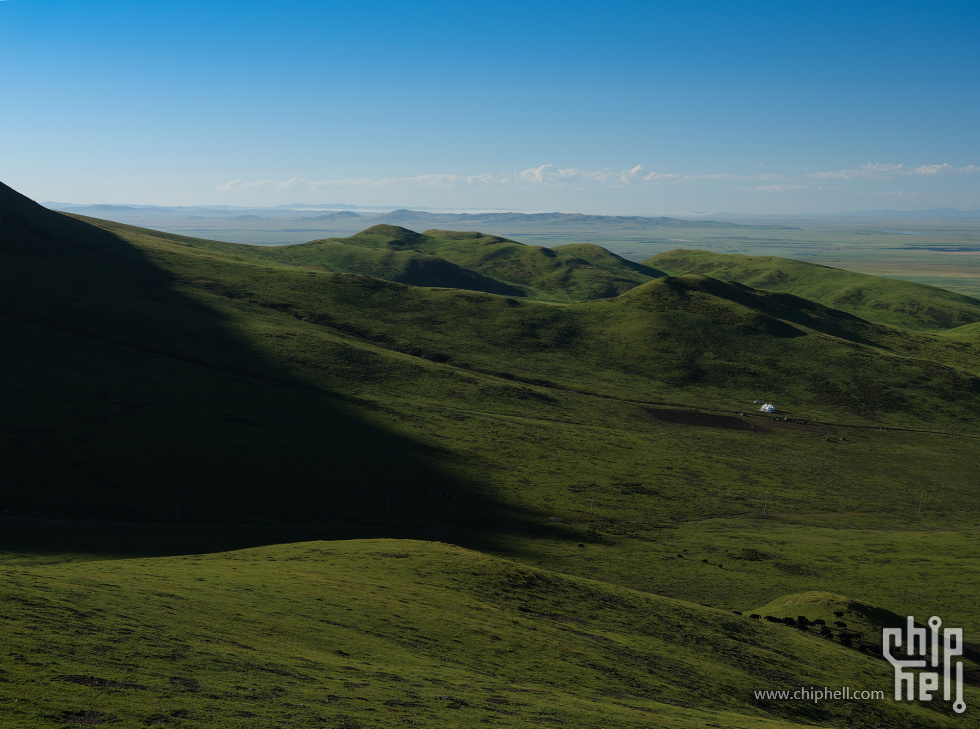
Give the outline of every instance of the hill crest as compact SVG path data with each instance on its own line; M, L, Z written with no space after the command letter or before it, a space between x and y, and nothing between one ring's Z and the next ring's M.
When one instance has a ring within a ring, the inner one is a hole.
M569 302L616 296L639 284L664 274L657 270L625 259L598 246L584 244L552 248L525 244L499 236L472 231L450 231L431 229L419 233L398 225L386 223L372 226L346 238L328 238L294 246L272 247L252 251L252 255L294 264L320 266L336 272L359 273L413 285L459 288L533 299Z
M961 294L923 284L848 271L824 265L771 256L752 256L741 254L724 254L692 249L676 249L645 259L644 264L660 268L671 274L698 273L763 289L791 294L841 310L871 321L925 331L940 331L980 321L980 300Z

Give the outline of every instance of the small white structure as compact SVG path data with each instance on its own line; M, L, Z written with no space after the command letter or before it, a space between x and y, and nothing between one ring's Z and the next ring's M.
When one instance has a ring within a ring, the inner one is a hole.
M760 407L761 412L769 413L774 412L776 408L773 404L766 403Z

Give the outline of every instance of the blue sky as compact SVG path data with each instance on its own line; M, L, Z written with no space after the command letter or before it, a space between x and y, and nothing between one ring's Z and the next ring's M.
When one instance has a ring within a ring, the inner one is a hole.
M0 0L0 180L40 201L265 205L304 202L657 215L720 211L786 213L949 207L980 210L980 2L760 2L541 2L302 2Z

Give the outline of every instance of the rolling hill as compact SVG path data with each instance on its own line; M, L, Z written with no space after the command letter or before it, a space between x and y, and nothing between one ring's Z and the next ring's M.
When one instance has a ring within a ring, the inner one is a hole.
M699 273L760 288L790 293L840 309L870 320L918 330L933 331L948 329L980 321L980 300L943 289L913 282L868 275L784 258L735 254L719 254L706 251L677 249L645 259L644 264L672 273Z
M430 230L420 234L394 225L376 225L348 238L316 241L301 245L252 249L251 254L266 256L271 260L298 265L313 265L339 272L363 274L411 285L449 287L554 301L574 301L615 296L664 273L627 260L594 245L573 245L550 248L526 245L497 236L486 236L479 233Z
M733 616L783 596L819 592L919 618L934 614L977 635L975 443L980 409L979 360L972 342L881 324L815 301L697 273L667 276L592 246L563 246L549 253L493 236L375 227L348 239L272 249L217 243L46 210L6 187L0 187L0 341L3 347L5 487L0 494L1 556L14 597L3 610L15 637L0 660L0 698L20 723L152 722L201 726L211 711L216 726L270 723L285 710L295 722L381 727L389 717L431 726L466 726L485 717L518 725L549 720L567 726L710 726L946 726L948 706L754 704L751 689L825 682L890 689L887 665L846 645ZM360 272L333 270L329 256L404 273L413 260L434 276L415 286ZM370 540L263 547L254 553L200 555L237 547L352 537ZM475 290L477 285L514 287L522 294ZM777 404L773 416L758 412L757 398Z
M729 725L754 728L831 725L934 728L962 726L955 718L929 705L905 706L882 700L824 705L756 698L755 691L821 688L842 681L854 691L879 691L892 680L892 667L856 647L845 649L811 631L774 626L727 612L525 566L444 544L406 540L356 540L343 542L307 542L208 555L8 568L3 588L6 662L0 696L23 696L5 709L5 726L16 729L48 725L168 725L221 727L268 726L388 727L399 724L464 728L479 723L518 727L544 723L575 727L685 727Z
M626 448L654 435L637 417L648 403L733 413L762 394L795 418L831 423L974 432L978 410L978 383L974 350L943 338L881 326L792 296L732 285L701 275L655 278L617 297L558 306L469 291L406 286L362 275L329 273L318 266L272 262L259 250L65 217L14 197L1 222L6 227L2 311L8 341L16 341L20 355L6 364L12 403L5 436L18 445L7 466L22 484L41 479L43 485L10 493L6 508L169 519L179 496L173 484L185 484L184 518L336 518L378 513L390 483L397 482L406 502L417 503L429 483L481 484L462 488L467 500L439 503L434 515L471 513L472 500L532 510L547 509L548 490L563 483L565 467L537 476L536 488L526 491L512 465L544 447L546 461L578 461L578 435L597 421ZM359 237L366 245L452 256L454 240L393 229L372 229ZM492 238L462 236L461 256L480 246L553 262L534 248ZM548 430L570 434L544 446L522 436L529 419L552 423ZM620 459L619 447L581 473L596 479ZM296 495L268 504L266 483L282 479ZM519 419L495 437L499 445L484 453L485 428L498 433L497 418ZM876 480L880 464L856 459L854 473Z

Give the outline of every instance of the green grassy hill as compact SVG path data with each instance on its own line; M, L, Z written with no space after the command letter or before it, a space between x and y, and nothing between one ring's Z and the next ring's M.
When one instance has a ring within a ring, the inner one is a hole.
M790 293L840 309L869 320L915 329L933 331L951 328L980 321L980 300L943 289L912 282L846 271L826 266L776 257L713 253L708 251L679 249L654 256L642 262L672 274L698 273L759 288Z
M868 605L842 595L818 591L794 595L783 595L752 611L758 614L782 618L789 617L796 618L802 614L810 621L823 620L827 628L839 638L841 634L851 636L856 643L877 649L882 647L882 628L903 628L906 624L906 617L875 605ZM918 627L922 627L924 623L917 622ZM840 629L840 623L846 627Z
M8 466L21 484L42 478L44 485L8 495L8 508L170 518L183 483L185 517L245 519L254 516L295 519L307 514L346 520L359 513L377 515L392 481L414 503L432 482L471 482L472 450L482 448L489 417L541 419L574 433L598 416L628 442L648 437L636 421L644 402L735 412L761 395L776 400L784 415L825 422L845 420L867 426L973 428L978 410L978 380L952 342L924 335L903 335L798 299L735 287L703 276L655 279L619 297L559 307L470 292L409 287L370 278L239 259L196 242L117 226L106 229L67 219L88 232L91 249L53 238L60 216L39 213L40 237L7 258L2 302L5 325L23 353L8 366L14 401L6 433L18 446ZM497 472L539 450L512 430L491 459ZM542 509L541 499L488 484L521 509ZM291 496L268 505L268 482L283 479ZM467 501L446 507L462 514L487 497L466 487ZM548 450L548 459L574 459L576 447L569 442ZM448 419L473 420L450 440L441 434ZM544 478L535 493L562 482L560 470Z
M377 248L347 243L342 240L325 240L294 246L264 249L254 253L263 253L272 260L296 265L313 266L337 272L361 274L414 286L455 288L522 297L528 295L527 287L507 283L449 261L442 257L416 251L391 248Z
M694 673L700 698L643 657L619 669L601 639L580 635L564 655L592 656L566 667L525 650L515 661L531 694L560 669L565 693L530 703L534 722L557 710L568 726L592 726L603 715L632 727L655 717L681 725L920 725L919 707L855 706L751 706L745 669L721 647L707 664L702 649L778 628L739 621L668 644L646 642L637 612L618 613L618 597L587 597L595 618L569 606L587 585L681 621L764 605L780 596L822 591L919 619L935 614L977 635L977 492L975 472L980 361L972 342L878 324L805 299L697 275L650 278L615 297L560 303L461 289L411 286L364 275L328 271L312 259L276 260L276 251L212 242L53 213L0 186L0 344L3 348L5 488L0 494L0 555L25 602L5 611L15 625L56 633L43 586L58 574L58 594L85 601L94 632L109 612L112 588L82 589L107 563L83 569L84 560L185 554L311 538L402 536L452 542L513 563L538 575L515 588L525 601L512 603L475 568L410 576L411 590L434 589L424 630L452 631L446 586L487 600L485 623L567 614L643 656L672 654ZM68 725L89 710L131 721L142 691L157 691L143 721L227 706L236 685L218 675L246 655L205 647L227 594L283 615L249 624L248 637L294 630L289 657L264 638L254 691L278 708L306 707L334 669L295 663L296 656L328 664L304 637L315 634L300 579L277 584L258 572L246 581L275 589L250 597L245 589L208 594L208 618L186 610L167 635L185 645L216 689L185 692L197 678L153 662L99 664L108 636L76 644L61 663L48 656L53 679L19 646L0 662L12 694L51 695L43 711ZM448 259L446 252L483 247L517 270L532 271L531 261L583 260L590 277L621 268L646 275L589 246L550 256L509 241L371 229L362 250ZM455 695L475 686L486 652L467 658L377 646L371 664L408 668L426 654L427 669L450 689L407 716L422 725L444 726L447 716L494 718L481 699ZM780 676L817 681L810 641L858 687L856 654L818 638L783 630L778 646L799 669ZM332 692L348 703L323 721L373 723L402 697ZM164 605L140 586L145 562L118 561L127 590L147 602L148 626L166 626ZM185 560L159 562L174 595L204 586ZM336 639L358 642L360 624L330 614ZM290 700L279 670L314 677ZM398 583L403 577L375 576L351 547L347 557L369 581ZM289 564L313 576L317 560L290 551ZM632 705L647 677L658 690ZM457 550L435 562L478 560ZM772 416L759 413L756 398L777 404ZM564 295L587 299L580 279ZM30 645L32 631L18 627L18 646ZM215 709L227 726L233 723L236 709ZM176 696L207 703L168 704ZM432 632L438 641L469 639ZM111 609L131 616L126 600ZM301 724L313 709L294 709ZM538 644L516 631L515 643Z
M528 246L504 238L477 233L431 230L421 234L393 225L381 224L347 238L316 241L301 245L252 249L251 254L294 265L321 266L333 271L363 274L412 285L443 286L554 301L573 301L615 296L641 283L662 275L659 271L631 262L594 245L573 245L551 248Z
M893 677L889 664L822 638L814 631L791 630L722 611L526 566L443 544L401 539L337 542L309 542L217 554L169 558L8 567L3 587L4 663L0 693L5 725L14 729L52 725L107 725L388 727L401 724L444 727L558 725L568 727L770 727L828 725L935 728L963 726L940 706L898 705L886 700L829 704L756 698L754 692L846 684L854 691L887 689Z
M980 322L964 325L943 331L942 334L951 338L967 342L975 342L980 341Z
M667 435L644 414L648 404L736 414L760 397L776 402L781 416L827 424L975 432L979 390L972 350L943 338L885 328L789 295L758 291L699 276L655 279L612 299L558 306L458 290L435 290L257 260L246 246L223 246L111 224L90 224L37 208L26 226L10 226L1 302L7 336L21 354L6 364L11 404L4 436L16 446L7 467L18 483L43 482L6 495L7 509L171 519L180 498L185 519L342 519L382 517L394 482L398 513L457 519L467 514L538 513L552 509L553 491L566 491L569 477L597 482L621 471L657 473L659 458L642 445ZM815 463L845 461L861 479L878 480L889 464L857 454L825 453L804 437ZM803 446L799 437L773 441L758 469L775 470ZM669 487L662 513L699 513L704 505ZM582 457L581 438L617 443L600 458ZM748 433L771 426L759 415L739 420ZM455 484L453 502L438 499L440 484ZM705 460L686 467L695 474L711 470ZM270 504L268 483L283 497Z

